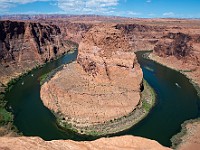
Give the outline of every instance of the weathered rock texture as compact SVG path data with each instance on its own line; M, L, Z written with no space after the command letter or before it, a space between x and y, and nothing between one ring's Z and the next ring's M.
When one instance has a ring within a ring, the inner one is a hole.
M97 93L98 97L104 97L99 95L102 89L100 83L103 81L102 85L111 82L117 90L125 90L119 88L121 85L117 81L122 76L116 76L119 72L118 68L123 68L123 74L128 70L136 70L137 62L133 67L126 57L135 58L134 54L129 55L129 46L134 50L149 50L154 49L154 52L151 56L151 58L165 65L178 70L183 70L187 76L200 85L200 70L199 66L200 48L200 20L168 19L139 19L117 18L90 16L80 16L70 17L57 19L59 16L50 16L48 20L36 20L28 22L10 21L0 21L0 85L5 84L13 77L15 77L28 70L62 53L72 46L65 40L71 40L80 43L83 37L84 38L84 43L79 45L87 52L85 53L80 51L79 59L78 60L79 64L74 64L71 66L64 69L65 70L75 67L77 70L85 75L87 74L87 78L80 78L79 74L75 74L68 75L69 79L72 75L76 79L80 80L80 86L83 86L83 82L87 83L91 86L85 86L90 90ZM118 22L118 24L112 26L111 31L104 29L98 29L98 27L91 28L96 25L102 26L102 22L109 25L114 22ZM74 93L82 90L79 86L73 87L73 83L68 83L71 88L72 94L67 93L66 95L75 95ZM110 48L113 46L118 50L111 53L105 49L106 46ZM107 33L113 35L104 40L101 36L102 35L106 37L102 32L103 30ZM64 87L58 86L59 88L55 89L55 93L63 93ZM60 80L61 74L58 73L55 77L55 81ZM85 38L85 35L89 30L88 34L93 36ZM87 45L92 44L91 51L88 49ZM90 29L94 32L96 32L96 36L91 34ZM86 93L87 97L92 97L91 93ZM108 41L108 43L105 47L103 41ZM120 49L128 50L126 51L116 52ZM135 85L131 90L136 90L138 89ZM98 53L98 61L94 58ZM112 87L107 87L111 89L107 93L111 92ZM115 36L113 31L118 33ZM100 42L96 37L101 38ZM94 42L87 41L87 38ZM111 40L115 40L117 42L111 42ZM125 39L129 43L124 43ZM51 104L45 103L50 107ZM124 58L119 55L123 54ZM102 34L98 34L100 30ZM55 108L57 108L57 104L55 104ZM90 56L87 59L86 55ZM48 85L46 89L48 92ZM88 107L92 105L87 104ZM20 16L17 17L24 19ZM13 19L16 20L15 16ZM123 44L118 44L122 42ZM64 80L64 75L62 77ZM81 103L75 105L77 106Z
M200 148L200 124L199 119L197 120L190 120L183 123L185 124L182 124L183 129L182 130L181 132L173 137L173 142L177 144L179 144L176 148L176 149L181 150L196 150Z
M196 83L200 86L200 47L199 36L200 36L194 29L193 33L188 33L184 30L179 30L183 32L173 33L171 33L171 32L161 38L157 44L154 49L154 52L150 57L155 60L167 66L181 71L185 74Z
M71 122L73 126L85 126L99 124L125 116L134 110L138 104L140 99L140 88L143 76L142 71L137 61L136 57L129 44L122 32L111 25L104 25L100 26L96 26L88 31L79 46L79 52L77 62L65 66L63 70L57 73L49 82L44 84L41 89L41 97L45 105L56 113L61 113L67 122Z
M136 51L139 50L151 50L153 49L155 45L162 36L164 34L165 28L161 26L153 26L138 24L128 23L130 24L118 24L116 25L116 29L118 29L122 31L124 35L131 45L132 49ZM166 28L168 28L167 26Z
M112 149L119 150L147 150L145 149L152 150L170 150L170 148L168 148L161 146L158 142L151 140L138 137L130 136L120 136L122 137L106 138L102 138L95 141L87 142L77 142L69 140L62 140L48 141L44 141L40 138L34 137L1 137L0 140L0 149L3 150L23 150L27 149L32 150L38 149L39 150L91 150L114 150Z
M6 84L11 78L16 77L20 74L25 72L56 57L72 49L73 45L68 41L63 39L60 28L58 26L54 25L43 24L31 22L7 21L0 21L0 65L0 79L1 83Z
M68 20L43 20L42 22L46 23L44 24L49 24L58 26L59 27L63 37L65 40L69 40L77 43L80 43L86 32L89 32L87 31L95 25L92 23L82 23L84 22L76 23L71 22ZM40 20L36 20L36 22L40 22Z
M172 55L179 59L183 57L189 56L192 50L192 46L190 40L191 42L191 37L189 35L182 33L178 32L180 33L170 33L162 38L159 42L155 47L154 49L157 54L162 57L170 56Z

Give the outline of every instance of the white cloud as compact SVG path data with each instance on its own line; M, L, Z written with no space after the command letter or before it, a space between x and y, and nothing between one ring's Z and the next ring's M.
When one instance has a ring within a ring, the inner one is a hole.
M143 14L139 12L129 11L117 11L113 10L115 11L111 11L111 14L115 16L119 16L128 17L139 17Z
M105 13L110 11L114 9L114 7L118 5L118 1L120 0L58 0L58 7L64 11L70 13L91 13L100 12Z
M138 16L142 14L138 12L129 11L125 12L130 16Z
M162 16L168 17L172 17L176 15L172 12L166 12L162 14L164 15Z
M157 15L153 13L149 13L148 16L152 17Z
M97 12L102 13L106 13L115 9L115 6L117 6L119 2L119 0L0 0L0 12L8 11L11 7L14 7L19 4L25 4L29 3L46 1L50 2L51 5L55 5L63 11L67 13L81 14L82 13L95 13Z
M8 4L6 5L13 4L22 4L31 3L39 1L41 2L44 1L57 1L55 0L0 0L0 4L2 5L3 4Z
M32 3L37 1L41 1L39 2L44 1L50 1L48 0L0 0L0 12L4 12L9 11L10 8L13 7L14 7L18 4L23 4ZM54 1L56 0L52 0Z

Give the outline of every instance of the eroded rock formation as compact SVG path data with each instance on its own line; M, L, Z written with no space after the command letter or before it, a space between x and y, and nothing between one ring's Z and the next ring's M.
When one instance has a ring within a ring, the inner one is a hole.
M122 93L128 89L136 95L139 88L139 82L134 81L135 86L130 88L124 84L128 81L118 82L122 79L121 74L126 74L122 77L128 78L129 72L131 77L137 78L136 72L141 73L137 68L137 61L129 61L135 60L135 56L130 50L145 50L155 49L151 58L170 67L180 70L185 70L187 75L196 82L200 84L200 70L199 66L200 62L199 55L200 51L199 20L161 19L157 20L153 19L147 20L138 19L116 18L112 19L108 18L99 19L94 17L89 17L85 20L81 17L77 18L71 20L73 23L65 21L67 19L41 20L28 22L24 21L0 21L0 85L4 86L10 79L40 64L57 56L71 48L71 44L66 40L71 40L79 43L83 40L80 46L85 51L80 51L78 62L66 67L63 71L58 73L53 79L53 84L46 85L46 91L51 91L56 84L58 88L53 91L63 99L59 101L65 103L64 96L75 98L76 93L81 101L75 102L73 110L84 104L88 107L94 106L87 101L94 96L98 96L97 100L110 98L101 93L106 93L113 98L123 99L129 95L117 96L117 92ZM13 138L0 138L0 144L4 149L8 148L13 149L9 146L20 148L21 145L17 145L17 139ZM100 29L97 22L106 22L108 24L119 21L121 24L108 25L108 30L104 29ZM127 112L120 109L122 105L130 109L126 104L131 102L130 98L127 103L124 101L120 104L115 104L114 107L119 106L120 111L117 115ZM56 82L64 80L74 78L70 83L65 83L71 88L65 89L65 85L61 86ZM80 98L80 93L85 91L81 87L87 87L87 90L97 94L85 93L84 97L89 98L84 101ZM40 139L34 138L32 147L38 144L46 143L54 143L54 141L50 142L45 142ZM106 101L102 101L92 109L95 110L108 103ZM149 140L143 140L139 146L140 149ZM56 100L55 107L55 111L60 109ZM28 140L28 138L18 138L20 142ZM106 88L101 86L107 85L109 83L114 86ZM45 104L51 108L51 100ZM56 141L59 146L64 143L63 141ZM71 116L81 115L86 115L80 112ZM110 115L107 119L115 118L115 116ZM57 100L53 95L49 95L52 99ZM137 102L131 103L135 108ZM119 138L117 142L118 144L123 140ZM87 31L89 36L84 38ZM128 136L128 139L122 141L127 141L132 138ZM97 116L104 118L104 114ZM87 118L78 121L87 121ZM74 88L74 82L78 83ZM104 33L109 34L108 38ZM106 47L111 48L110 52ZM58 145L50 144L53 147ZM94 19L97 24L93 24ZM65 119L70 119L67 115ZM112 51L113 46L116 50ZM119 88L123 85L125 88ZM67 90L70 92L63 93ZM134 69L135 73L131 73ZM104 111L102 107L100 111ZM66 146L70 143L66 142ZM148 142L148 146L152 144ZM135 149L134 145L131 149ZM91 33L96 31L96 34ZM114 111L109 114L114 114ZM68 73L70 69L71 74ZM131 146L135 144L130 143ZM114 145L118 147L121 145ZM95 25L97 26L91 29ZM95 122L95 116L93 121Z
M70 50L74 45L68 41L63 39L60 28L58 26L54 25L43 24L31 22L7 21L0 21L0 64L1 62L0 69L0 81L5 84L13 77L17 77L18 75L27 71L54 58Z
M200 145L200 133L199 135L200 129L200 124L199 119L195 119L197 120L191 120L187 121L182 124L182 128L181 132L174 136L172 139L173 144L174 148L175 148L179 150L189 150L187 149L194 150L199 149Z
M118 29L122 31L124 35L131 45L132 49L136 51L139 50L151 50L153 49L155 45L158 41L164 34L165 29L169 28L168 27L156 26L151 26L143 24L130 23L128 24L118 24L116 25L116 29Z
M56 113L60 113L64 118L74 126L86 127L91 125L100 124L125 116L134 110L139 103L140 97L140 87L142 83L143 74L135 55L129 43L126 39L121 30L116 29L114 25L103 25L99 26L96 26L89 30L80 44L78 57L76 62L65 66L63 70L57 73L49 82L44 84L41 89L41 97L45 105Z
M163 39L159 41L159 42L155 47L154 49L157 54L162 57L169 56L173 55L179 59L182 57L184 57L189 56L192 50L192 47L190 43L191 37L189 35L181 33L169 33L168 35L163 37Z
M199 35L194 31L198 30L196 29L191 33L189 34L187 30L186 31L182 29L181 32L171 33L171 32L162 37L156 45L154 49L154 52L150 57L155 60L167 66L181 71L196 83L200 86L200 48Z

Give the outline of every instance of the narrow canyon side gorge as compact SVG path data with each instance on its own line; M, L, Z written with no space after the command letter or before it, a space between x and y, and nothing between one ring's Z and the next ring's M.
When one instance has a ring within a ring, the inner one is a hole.
M153 50L149 58L173 69L180 71L186 75L198 88L200 84L200 20L158 19L128 19L116 20L116 18L100 19L90 17L82 19L72 18L70 19L54 19L27 21L0 21L0 92L3 92L7 83L12 79L34 68L60 56L75 48L79 45L77 61L69 64L64 65L63 69L55 74L53 78L43 84L41 88L41 98L45 106L60 116L62 116L62 123L67 122L78 127L81 133L86 128L92 125L97 125L112 121L127 115L137 108L140 104L143 74L134 52L140 50ZM155 141L147 139L131 136L121 136L123 137L105 138L90 142L76 142L68 140L51 141L47 142L37 137L0 137L0 149L24 149L26 146L33 150L36 145L44 149L52 148L59 149L102 149L106 148L111 149L167 149ZM200 136L187 134L181 141L192 141L188 146L200 146L196 141ZM199 123L195 123L195 127L199 128ZM184 149L184 146L180 146L179 149Z

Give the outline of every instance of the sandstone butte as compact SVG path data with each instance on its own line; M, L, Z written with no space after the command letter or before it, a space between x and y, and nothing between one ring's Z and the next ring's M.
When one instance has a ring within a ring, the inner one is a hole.
M80 43L78 50L79 50L78 55L77 62L65 65L64 69L55 74L55 76L41 87L41 98L45 106L57 114L60 113L68 123L70 122L74 127L86 127L98 124L102 124L111 120L117 119L127 115L133 111L140 102L140 96L143 74L139 64L138 64L136 56L131 48L122 31L118 30L115 25L107 25L102 24L101 26L95 26L86 33L85 36Z
M79 44L90 28L103 22L109 24L113 22L117 22L116 29L122 30L122 32L131 45L133 50L151 50L155 49L151 55L150 58L162 64L177 70L181 70L199 86L200 82L199 56L200 50L200 20L169 19L139 19L117 18L97 17L87 16L60 18L58 16L43 20L41 15L38 20L26 21L0 21L0 77L1 85L0 91L3 91L4 87L10 80L27 71L33 68L37 65L54 58L72 48L73 44L67 41L74 41ZM45 142L38 138L16 137L18 138L2 137L0 140L1 146L4 142L4 149L8 148L12 149L11 146L17 146L18 140L21 141L20 144L29 139L31 144L37 142L43 145L48 145L45 143L54 143L54 141L49 142ZM187 145L188 149L192 149L194 144L195 148L199 148L195 141L200 137L199 134L190 134L187 132L184 141L187 144L187 141L194 141ZM119 141L116 144L120 144L125 141L136 138L131 136L126 138L118 137ZM199 128L200 125L198 120L196 124L190 124L188 130L196 128ZM24 19L20 16L15 16L12 20L19 20ZM143 149L142 144L138 147L130 148L132 149ZM62 147L63 141L56 141L60 143L60 150ZM143 139L140 143L146 143L147 139ZM148 150L150 147L153 143L148 143ZM109 142L110 140L104 138L105 142ZM12 140L11 144L5 144ZM182 149L183 145L177 148ZM197 133L194 129L192 133ZM24 142L24 147L26 147L26 143Z

